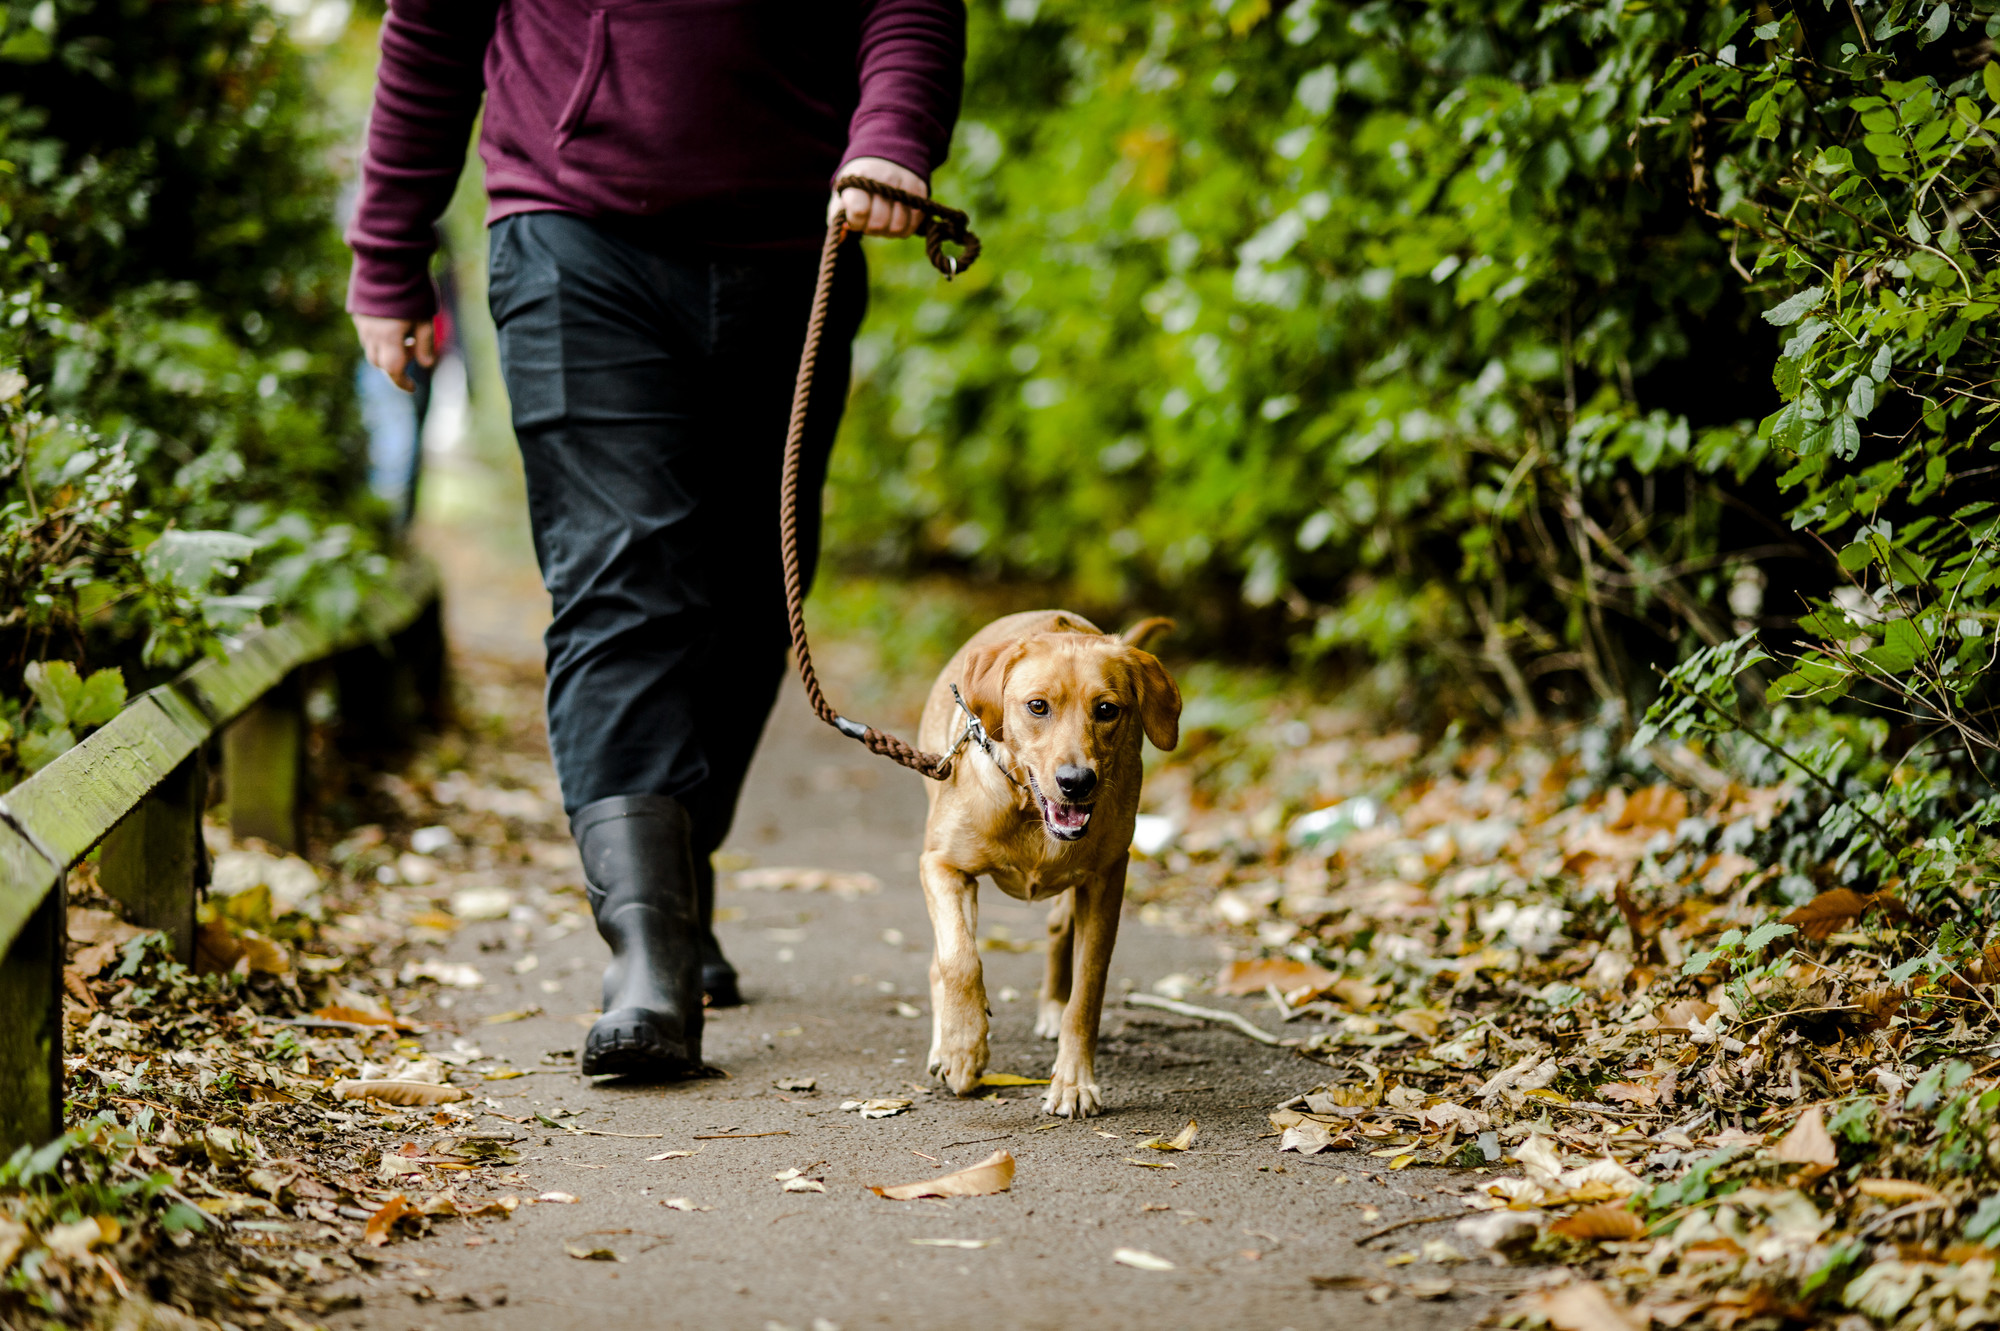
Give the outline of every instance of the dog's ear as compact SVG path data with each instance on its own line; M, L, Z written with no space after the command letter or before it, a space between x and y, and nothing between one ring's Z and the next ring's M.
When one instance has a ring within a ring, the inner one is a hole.
M1176 627L1175 620L1163 617L1151 617L1133 624L1120 635L1121 639L1126 645L1136 648L1144 648L1155 636L1170 632Z
M1004 689L1007 672L1025 651L1025 644L1017 639L983 645L968 653L965 659L960 687L962 698L992 739L1002 738L1002 720L1004 712Z
M1159 750L1170 751L1178 745L1182 699L1178 686L1163 664L1151 654L1132 647L1128 652L1138 689L1138 709L1145 735Z

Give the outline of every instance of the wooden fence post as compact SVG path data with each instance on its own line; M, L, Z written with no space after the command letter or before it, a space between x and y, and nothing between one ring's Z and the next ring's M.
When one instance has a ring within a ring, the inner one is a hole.
M201 838L201 821L208 787L205 751L199 746L106 836L99 853L98 887L120 904L129 923L168 934L176 960L190 964L193 959L197 890L206 883L206 854Z
M40 1145L63 1132L63 988L66 900L61 878L57 879L0 959L0 1091L0 1158L5 1158L23 1144Z
M300 682L295 672L242 713L223 733L225 791L232 835L239 838L256 836L289 853L302 847L302 792L305 749L304 718Z

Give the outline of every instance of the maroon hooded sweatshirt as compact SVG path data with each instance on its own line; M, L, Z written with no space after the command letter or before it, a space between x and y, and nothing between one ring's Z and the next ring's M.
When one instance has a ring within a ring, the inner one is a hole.
M354 313L420 320L436 310L428 270L436 223L456 186L472 126L486 97L480 144L490 201L487 222L531 210L657 220L662 232L720 245L769 248L817 245L830 183L843 162L862 156L886 158L926 178L944 161L961 94L965 25L963 0L392 0L381 34L382 53L357 206L347 237L355 255L347 306Z

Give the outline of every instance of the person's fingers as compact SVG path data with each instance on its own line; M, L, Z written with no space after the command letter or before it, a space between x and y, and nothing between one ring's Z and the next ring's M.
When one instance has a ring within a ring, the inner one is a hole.
M427 369L434 367L437 361L434 322L427 320L417 324L414 333L414 351L416 362Z
M849 230L859 233L870 233L871 225L875 223L880 210L876 208L874 196L863 190L850 188L842 192L843 206L847 214Z
M379 369L398 387L405 391L414 391L414 386L407 373L410 356L402 337L392 335L382 339L370 348L369 360Z

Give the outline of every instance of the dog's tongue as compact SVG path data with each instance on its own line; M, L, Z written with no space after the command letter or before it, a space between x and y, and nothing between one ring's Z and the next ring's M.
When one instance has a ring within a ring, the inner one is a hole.
M1052 826L1061 831L1079 831L1086 826L1090 818L1091 812L1090 807L1049 801L1046 805L1047 818Z

